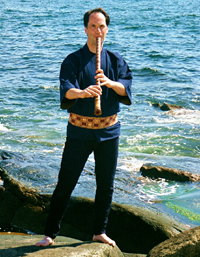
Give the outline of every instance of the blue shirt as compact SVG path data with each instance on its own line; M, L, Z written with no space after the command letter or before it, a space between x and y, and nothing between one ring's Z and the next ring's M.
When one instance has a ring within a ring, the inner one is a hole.
M60 94L61 108L66 109L70 112L84 116L95 117L94 110L94 98L77 99L71 100L65 98L65 95L68 90L72 88L84 89L91 85L95 85L96 83L95 79L96 71L96 54L90 52L86 43L84 47L66 57L61 66L60 77ZM120 111L120 102L129 105L131 104L131 95L132 73L127 64L118 53L113 53L103 48L101 54L101 68L109 79L122 83L125 87L128 96L120 96L112 89L108 88L105 86L102 87L101 104L102 113L100 117L105 117L113 115ZM99 141L107 140L119 136L120 132L120 124L119 122L110 127L102 129L91 129L76 127L69 123L68 122L67 135L68 137L84 139L96 139Z

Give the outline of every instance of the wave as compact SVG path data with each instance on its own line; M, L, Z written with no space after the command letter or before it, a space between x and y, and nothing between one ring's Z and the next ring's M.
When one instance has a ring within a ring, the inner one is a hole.
M193 124L200 125L200 111L196 110L182 109L174 109L169 112L169 115L175 117L178 122Z
M149 53L148 52L148 57L152 58L155 59L153 58L158 59L169 59L173 57L173 53L172 55L166 55L158 53L158 52L153 51Z
M50 89L51 90L59 91L59 86L55 86L49 85L51 86L47 85L41 85L40 88L46 90Z
M151 68L150 67L147 67L143 68L139 70L135 70L136 74L133 75L138 76L147 76L145 75L156 76L154 75L163 76L167 74L161 72L160 70Z
M0 124L0 131L4 131L5 132L10 130L8 129L2 124Z
M171 123L178 123L187 124L200 125L200 111L196 110L192 110L183 108L181 109L174 109L167 112L166 111L166 115L170 118L166 120L166 118L154 118L154 120L158 123L162 124Z

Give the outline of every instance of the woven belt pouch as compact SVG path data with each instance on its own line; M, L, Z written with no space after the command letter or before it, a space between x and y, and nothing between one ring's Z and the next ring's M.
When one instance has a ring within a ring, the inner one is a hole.
M92 129L101 129L109 127L117 123L118 121L118 119L117 114L111 116L105 117L90 117L78 115L79 114L70 113L69 120L70 123L75 126L83 128Z

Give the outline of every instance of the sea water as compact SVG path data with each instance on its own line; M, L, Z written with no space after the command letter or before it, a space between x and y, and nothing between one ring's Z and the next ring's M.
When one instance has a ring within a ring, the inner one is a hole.
M0 149L21 154L27 157L20 169L14 176L20 177L23 182L38 188L42 193L51 193L55 187L66 135L66 128L68 120L68 113L60 109L59 96L59 74L61 62L70 53L77 50L85 44L87 39L83 24L83 15L87 10L101 6L109 13L111 20L107 37L104 44L107 49L120 53L128 63L133 73L132 94L132 106L121 105L119 117L122 126L120 140L120 151L115 184L115 191L113 200L120 203L150 207L163 211L192 226L200 225L200 182L190 182L182 183L159 179L144 178L140 173L140 169L143 164L159 165L200 174L200 63L200 10L199 1L168 0L164 1L158 0L93 1L85 0L81 1L47 0L42 1L18 0L2 1L0 3L0 26L1 32L0 49L1 53L0 72ZM73 194L94 198L95 192L94 158L91 154ZM162 111L154 105L165 103L180 105L185 108L169 112Z

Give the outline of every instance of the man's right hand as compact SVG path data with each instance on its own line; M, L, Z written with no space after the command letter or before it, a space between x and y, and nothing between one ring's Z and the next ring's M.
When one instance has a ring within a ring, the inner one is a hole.
M88 98L97 96L102 94L102 90L101 86L97 85L92 85L83 90L83 97L81 98Z
M65 95L66 98L72 100L72 99L83 98L81 99L86 98L92 98L94 97L102 94L102 90L101 86L97 85L91 85L89 86L83 90L75 88L72 88L67 91Z

